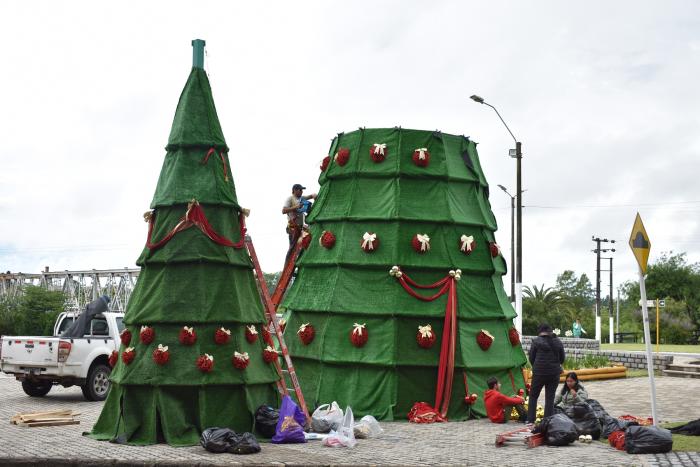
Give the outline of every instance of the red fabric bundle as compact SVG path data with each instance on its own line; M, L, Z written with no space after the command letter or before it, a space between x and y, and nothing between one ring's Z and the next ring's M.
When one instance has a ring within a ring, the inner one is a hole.
M497 257L500 253L500 247L494 242L489 242L489 246L490 252L492 257Z
M319 240L320 245L325 248L330 250L334 246L336 242L336 238L334 234L330 231L323 231Z
M331 157L327 156L322 160L321 166L320 164L320 169L322 172L326 170L330 162L330 158Z
M125 329L121 332L120 337L121 342L124 346L128 346L130 343L132 335L129 329Z
M197 338L196 333L193 328L183 327L179 333L179 340L181 344L190 346L196 342Z
M246 351L242 355L236 351L232 359L232 363L235 368L240 370L244 370L248 365L250 360Z
M379 240L378 235L372 232L365 232L360 242L361 247L365 252L370 253L377 250L380 244Z
M416 402L409 411L408 418L409 422L418 423L424 423L445 422L448 420L442 417L432 406L424 402Z
M334 158L338 165L342 166L346 165L349 159L350 153L349 149L345 148L340 148L336 154Z
M270 346L263 350L263 358L266 363L270 363L274 361L278 358L278 352Z
M128 365L133 361L135 357L135 353L134 349L130 348L129 348L123 352L122 353L122 361L127 365Z
M359 348L364 346L368 340L368 332L364 323L362 325L355 323L350 333L350 338L351 342L354 346Z
M110 355L108 362L110 366L110 367L114 368L118 360L118 353L115 349Z
M154 329L148 326L142 326L139 336L141 342L146 345L150 344L154 339L155 335Z
M419 329L416 335L416 339L419 346L427 349L432 347L436 341L436 334L430 325L425 326L419 326L418 329Z
M428 166L430 159L430 154L426 148L419 148L413 151L412 159L415 164L420 167L424 167Z
M609 436L608 439L609 444L616 449L623 451L625 450L625 434L624 430L613 431Z
M162 366L166 364L169 360L169 352L166 347L159 345L153 352L152 356L155 363Z
M369 154L371 158L375 163L379 163L385 160L388 150L385 144L374 143L369 149Z
M255 327L255 325L248 325L250 326L246 326L245 335L245 337L248 343L253 343L257 341L259 335Z
M199 370L206 373L212 371L213 367L213 357L207 354L201 355L196 359L196 364Z
M299 338L304 345L309 345L313 340L315 336L315 331L314 327L309 323L305 323L307 324L302 324L297 332Z
M485 330L481 330L476 337L477 342L480 348L485 351L489 349L493 342L494 338Z
M223 345L227 343L230 339L230 331L226 329L222 328L215 330L214 340L217 345Z
M429 237L426 235L417 234L412 237L411 244L414 250L418 253L422 254L427 253L430 249Z
M520 342L520 338L519 334L515 328L510 328L508 332L508 336L512 346L516 346L521 343Z

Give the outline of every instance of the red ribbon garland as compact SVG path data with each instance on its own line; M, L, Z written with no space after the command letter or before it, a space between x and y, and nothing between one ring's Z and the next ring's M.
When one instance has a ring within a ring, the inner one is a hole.
M219 155L221 159L223 168L224 178L225 181L228 181L227 167L223 151L219 151ZM212 154L216 153L216 149L213 147L211 147L206 154L201 162L202 165L206 165L209 159Z
M456 295L456 281L454 277L449 275L442 279L430 285L419 285L403 272L398 279L403 288L412 296L423 301L433 301L446 293L448 293L441 345L435 401L435 408L444 419L447 414L451 395L454 372L455 349L457 296ZM434 295L427 297L417 294L410 286L422 289L442 288Z
M179 232L187 229L193 226L197 226L207 237L216 243L221 245L238 249L243 248L244 244L246 230L244 213L239 213L240 234L240 238L239 242L235 243L225 237L218 234L210 225L198 201L194 200L188 204L188 208L185 215L180 220L176 226L163 238L156 242L152 242L152 235L155 219L155 212L150 217L148 234L146 246L152 251L162 247L166 244Z

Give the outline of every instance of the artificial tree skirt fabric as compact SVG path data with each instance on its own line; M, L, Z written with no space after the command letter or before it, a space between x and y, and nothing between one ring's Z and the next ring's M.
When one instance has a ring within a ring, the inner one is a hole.
M265 404L278 405L279 395L270 384L188 386L146 386L113 384L103 410L90 436L99 440L114 440L122 442L119 438L126 440L133 445L145 445L157 443L160 435L169 444L175 446L186 446L198 444L200 433L206 428L214 426L226 426L237 432L251 431L254 421L252 415L259 406Z

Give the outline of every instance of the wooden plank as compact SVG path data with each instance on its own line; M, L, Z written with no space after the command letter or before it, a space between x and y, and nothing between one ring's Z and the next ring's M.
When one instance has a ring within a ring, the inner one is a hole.
M18 425L22 427L37 427L52 426L75 425L81 422L77 420L67 420L65 421L51 421L31 422L19 423Z

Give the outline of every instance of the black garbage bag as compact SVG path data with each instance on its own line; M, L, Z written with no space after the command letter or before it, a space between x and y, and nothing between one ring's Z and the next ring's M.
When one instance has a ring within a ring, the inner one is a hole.
M204 449L210 452L217 453L221 453L226 452L229 448L232 440L237 436L235 432L228 428L224 428L212 427L213 428L208 428L203 431L200 438L200 443Z
M700 419L689 422L689 423L683 425L669 429L673 433L688 435L700 436Z
M255 414L255 429L262 437L270 439L274 436L279 417L279 411L276 409L268 405L261 405L257 410Z
M601 425L592 407L587 403L579 403L565 409L565 414L572 419L577 429L578 435L589 435L594 439L599 439L601 434Z
M261 448L257 440L254 435L248 432L239 435L235 434L231 440L227 452L235 454L252 454L260 452Z
M607 438L615 431L625 430L629 426L636 426L639 424L635 421L627 420L622 420L606 415L602 423L602 430L601 435L603 438Z
M634 454L644 454L663 453L671 451L673 444L672 435L670 431L663 428L652 426L628 426L625 431L625 449L627 453Z
M544 435L546 444L554 446L563 446L571 443L578 439L578 433L575 424L569 417L564 414L555 414L542 420L540 426L540 430Z
M602 426L605 417L609 415L598 401L593 399L587 399L586 401L593 411L595 415L599 420Z

